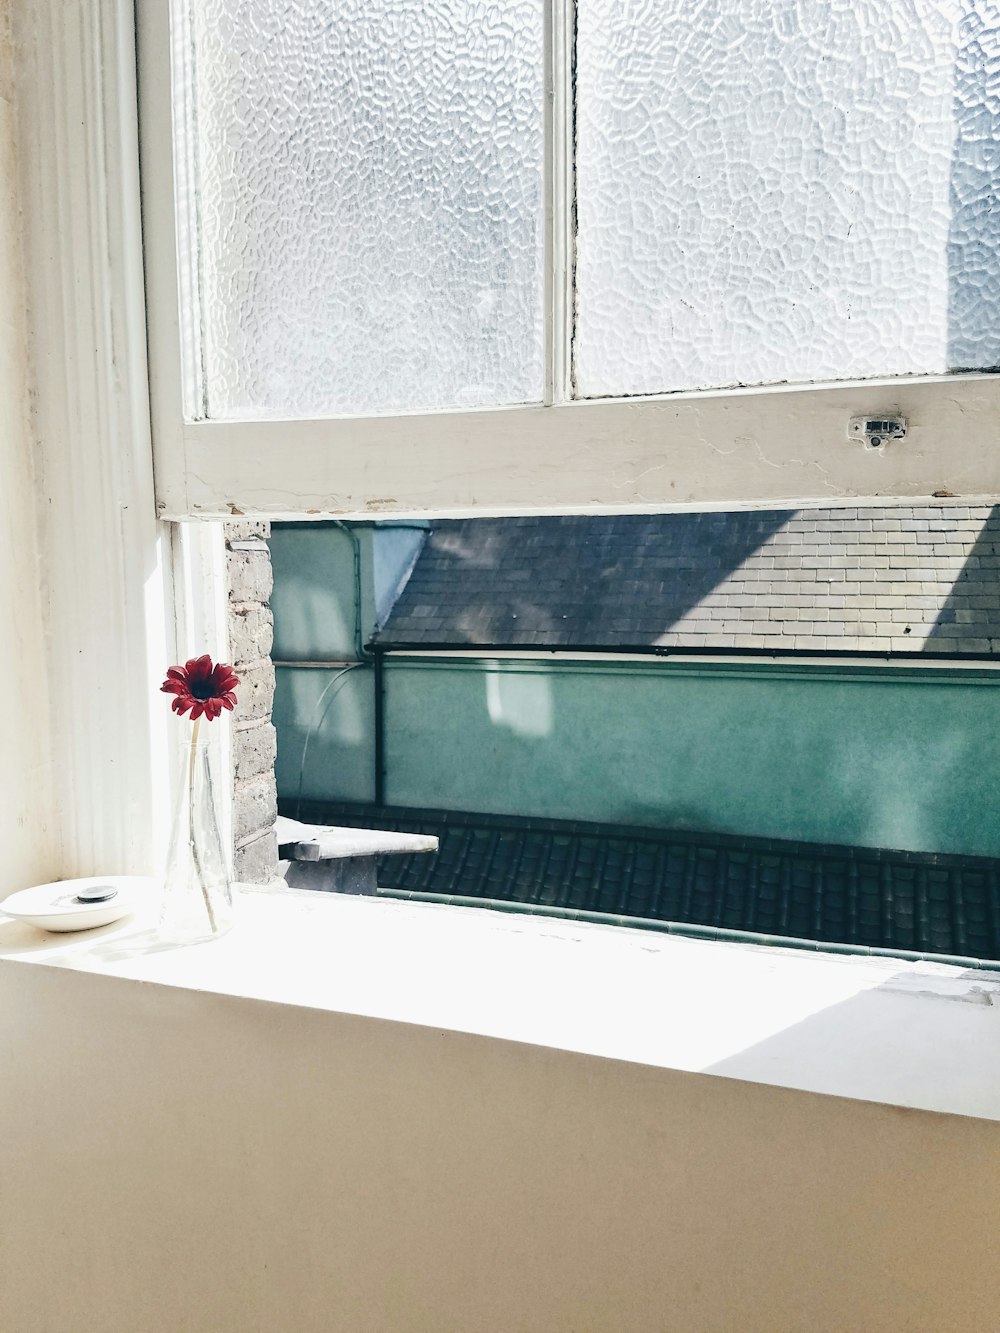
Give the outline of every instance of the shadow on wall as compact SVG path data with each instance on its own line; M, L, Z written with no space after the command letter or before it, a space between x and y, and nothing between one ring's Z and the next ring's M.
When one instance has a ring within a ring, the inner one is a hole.
M668 525L658 515L576 516L468 520L441 523L429 537L424 555L394 609L385 637L390 642L396 633L409 644L562 647L656 645L671 627L725 581L794 516L794 511L675 514Z
M812 1091L883 1101L888 1082L900 1104L940 1110L941 1089L947 1089L948 1110L965 1115L996 1115L996 1081L985 1070L979 1053L997 1040L1000 981L995 973L968 971L946 977L903 971L873 961L870 982L859 981L857 971L844 971L831 958L826 977L808 954L802 962L802 985L775 994L770 1024L763 999L745 1015L733 1015L733 1053L704 1068L701 1072L754 1081L765 1072L769 1082L792 1087L799 1086L805 1070ZM920 1073L930 1051L934 1052L933 1082ZM900 1023L899 1008L909 1003L914 1022ZM761 1026L773 1029L760 1038Z
M950 187L950 229L948 251L949 313L947 360L952 370L1000 368L1000 324L995 317L1000 301L1000 107L996 92L1000 77L1000 27L996 0L963 0L955 65L954 121L955 131Z
M923 651L929 653L953 652L959 639L963 651L988 653L1000 650L1000 641L995 637L1000 611L1000 506L994 506L925 641Z

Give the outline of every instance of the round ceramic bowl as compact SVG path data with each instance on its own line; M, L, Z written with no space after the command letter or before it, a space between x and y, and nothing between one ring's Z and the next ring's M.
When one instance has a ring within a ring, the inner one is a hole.
M141 900L144 892L148 902L154 883L153 879L137 876L95 876L35 886L17 892L0 902L0 912L50 932L69 932L90 929L113 923L130 914Z

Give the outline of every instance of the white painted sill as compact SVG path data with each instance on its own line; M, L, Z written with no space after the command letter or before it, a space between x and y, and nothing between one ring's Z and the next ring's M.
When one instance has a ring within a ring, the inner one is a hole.
M455 907L279 889L241 889L236 928L219 941L184 947L159 946L149 923L138 919L73 936L49 936L14 921L0 925L0 967L54 966L214 994L246 997L296 1007L354 1014L649 1065L924 1110L1000 1120L1000 977L941 964L831 955L659 935L643 931Z

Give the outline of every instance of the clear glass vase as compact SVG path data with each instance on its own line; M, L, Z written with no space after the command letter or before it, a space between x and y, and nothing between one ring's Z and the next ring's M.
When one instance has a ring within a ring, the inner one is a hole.
M178 786L170 844L167 857L159 931L161 937L172 942L188 942L216 937L226 932L233 924L233 901L228 859L221 835L215 796L217 784L213 776L214 757L208 736L196 736L182 745L179 765Z

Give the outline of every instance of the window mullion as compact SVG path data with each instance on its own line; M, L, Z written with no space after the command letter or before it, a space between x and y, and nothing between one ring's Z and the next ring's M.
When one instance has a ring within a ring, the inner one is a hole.
M546 0L545 192L545 286L546 404L565 402L572 399L572 343L574 308L573 279L573 255L575 240L574 103L573 73L575 30L575 0Z

